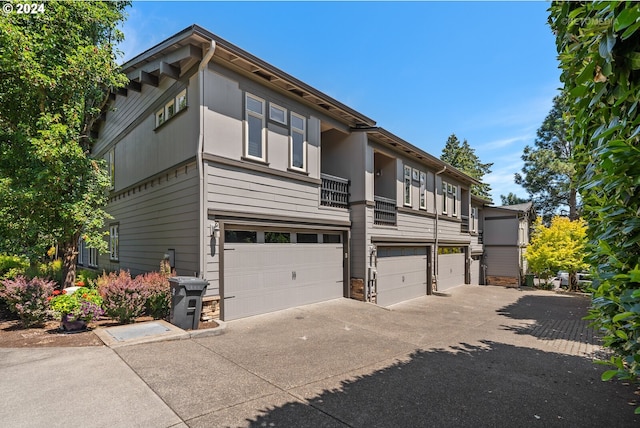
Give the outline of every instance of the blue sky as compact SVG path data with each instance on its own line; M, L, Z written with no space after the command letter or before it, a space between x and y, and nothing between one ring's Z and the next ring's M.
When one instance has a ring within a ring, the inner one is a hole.
M521 155L525 145L533 145L536 132L550 109L560 86L555 40L546 22L549 2L201 2L136 1L128 10L129 17L123 27L126 40L121 46L125 61L194 23L201 26L371 118L380 126L439 158L449 134L455 133L461 141L466 139L483 162L494 162L492 173L484 178L491 185L494 204L500 204L500 195L513 192L525 198L526 192L514 183L513 175L522 169Z

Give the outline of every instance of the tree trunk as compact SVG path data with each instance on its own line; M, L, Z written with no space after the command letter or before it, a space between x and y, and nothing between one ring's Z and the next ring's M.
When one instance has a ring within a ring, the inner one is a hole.
M576 189L572 186L570 189L569 200L568 199L569 211L569 218L572 222L573 221L578 219L577 204L577 193Z
M569 274L569 278L568 291L578 291L579 289L578 283L577 274L576 272L570 272Z
M76 275L76 268L78 252L77 244L77 240L73 240L75 241L65 243L63 249L63 261L62 274L63 288L71 287L75 285Z

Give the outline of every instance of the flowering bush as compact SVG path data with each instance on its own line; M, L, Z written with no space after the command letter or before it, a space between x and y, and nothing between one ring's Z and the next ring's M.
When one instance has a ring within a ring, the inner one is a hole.
M60 291L54 291L54 296L50 297L50 307L58 317L63 317L66 315L68 321L83 320L88 322L104 314L102 307L102 299L97 290L81 287L72 293L68 293L64 290Z
M0 297L7 302L9 309L17 315L25 327L43 325L47 318L48 303L48 299L52 294L54 290L55 282L46 280L36 277L30 280L23 276L17 276L14 280L9 279L0 281Z
M169 315L171 298L170 297L170 292L169 275L167 274L156 272L150 272L137 277L142 283L148 293L148 297L145 305L146 313L156 319L166 319Z
M106 314L124 324L133 322L135 318L139 316L144 312L145 306L149 293L141 279L137 278L133 279L128 271L121 271L117 273L104 274L97 279L99 293L103 300L103 307Z

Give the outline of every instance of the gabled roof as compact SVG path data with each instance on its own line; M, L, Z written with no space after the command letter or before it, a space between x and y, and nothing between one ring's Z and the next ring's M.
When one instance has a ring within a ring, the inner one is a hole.
M379 127L372 127L368 128L356 128L352 131L365 131L375 139L382 143L392 147L438 170L445 170L448 176L452 176L466 183L478 185L482 183L477 180L438 158L413 145L399 137L384 129Z
M280 92L299 97L302 102L318 108L326 114L342 121L351 126L374 126L376 122L367 117L290 75L247 52L203 28L194 24L133 58L122 65L122 71L127 74L132 81L139 83L147 75L157 76L175 74L177 70L179 75L188 70L180 70L180 65L189 64L189 60L194 58L201 59L203 54L202 47L210 46L211 42L215 42L216 48L212 60L241 73L261 80L266 85Z
M505 209L515 211L526 212L530 211L533 207L533 203L531 201L526 203L511 205L506 205L494 207L496 208Z

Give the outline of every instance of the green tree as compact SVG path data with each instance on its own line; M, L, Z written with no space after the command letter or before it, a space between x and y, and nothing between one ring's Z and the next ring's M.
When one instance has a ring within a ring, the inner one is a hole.
M36 14L5 14L0 21L0 250L29 256L32 261L45 253L47 247L57 243L63 254L65 286L74 283L78 240L81 235L94 247L105 249L103 232L109 176L102 162L89 158L92 141L90 134L96 119L107 104L110 90L127 84L126 76L118 72L114 47L123 37L117 26L122 20L127 3L106 1L94 2L64 2L52 1L44 3L44 11Z
M575 170L572 163L573 147L572 139L567 138L567 127L563 116L568 110L565 96L559 95L554 98L552 108L537 131L537 137L535 141L535 147L525 146L522 157L524 164L521 174L515 173L515 182L527 190L537 209L545 221L549 221L561 206L569 206L569 219L576 219L578 215L577 196L575 180Z
M542 219L538 217L534 226L534 231L525 256L529 264L529 269L543 279L547 279L549 275L562 270L569 272L571 280L569 289L577 289L576 273L589 267L585 262L586 252L586 224L580 219L572 221L565 217L556 216L552 218L550 225L546 226L542 223Z
M447 140L442 152L440 159L448 163L468 175L482 182L485 175L491 173L491 168L494 163L482 163L479 158L475 153L475 149L470 146L466 139L461 144L455 134L452 134ZM471 193L484 199L491 200L491 190L490 185L486 183L471 186Z
M529 199L521 198L512 192L509 192L509 194L505 196L506 195L500 195L502 205L516 205L525 203L529 202Z
M597 326L605 331L604 344L615 352L609 361L615 368L602 374L605 381L616 376L622 379L635 380L640 376L640 216L640 117L638 113L640 78L640 2L608 2L579 3L567 2L551 4L549 22L554 33L562 71L561 77L569 108L568 121L568 138L575 143L574 157L578 187L583 203L583 217L587 220L590 255L589 260L595 271L592 318Z

